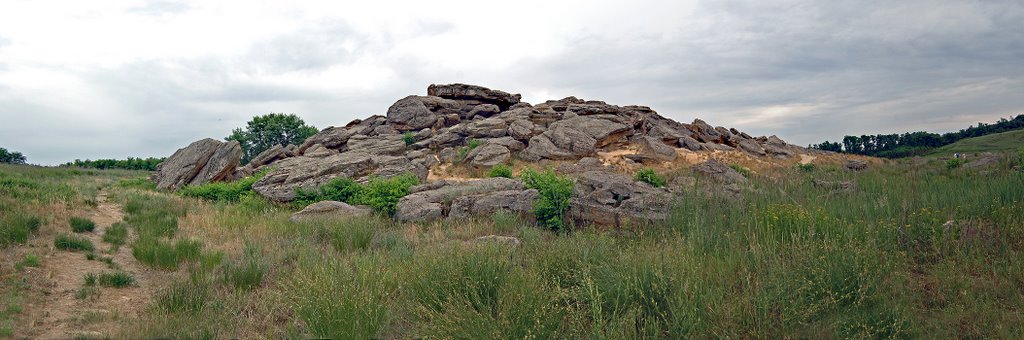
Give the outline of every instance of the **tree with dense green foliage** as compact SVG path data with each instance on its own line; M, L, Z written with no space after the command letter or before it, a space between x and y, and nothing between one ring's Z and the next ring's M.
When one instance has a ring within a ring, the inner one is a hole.
M145 158L137 158L129 157L124 160L111 159L83 160L77 159L72 162L68 162L62 165L65 167L77 167L103 169L117 169L138 170L155 171L158 164L162 163L167 158L157 158L153 157Z
M0 147L0 163L17 164L25 164L27 160L25 156L19 152L9 151L7 149Z
M841 143L828 141L818 144L809 145L810 148L836 152L840 152L889 158L898 158L925 154L932 150L964 139L1021 129L1024 129L1024 115L1019 115L1012 119L1003 118L994 124L981 123L956 132L941 134L925 132L917 132L898 134L853 136L849 135L845 136Z
M257 155L276 145L286 146L290 144L299 145L309 137L319 132L316 128L307 124L295 114L271 113L266 115L258 116L249 121L245 129L239 128L234 129L231 135L224 139L228 141L234 140L239 142L243 151L242 163L246 164Z

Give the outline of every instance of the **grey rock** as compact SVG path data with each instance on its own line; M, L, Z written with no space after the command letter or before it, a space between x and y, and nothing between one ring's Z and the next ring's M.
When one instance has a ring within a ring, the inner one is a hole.
M445 217L445 211L450 211L453 202L460 197L471 196L479 196L504 191L521 191L526 190L521 181L505 178L489 178L458 183L452 183L446 182L437 188L415 192L408 195L399 200L394 218L399 221L425 221Z
M652 137L644 137L640 139L640 151L637 155L640 161L647 161L651 160L656 161L674 161L678 156L674 148L663 143L661 139Z
M535 127L533 123L528 120L524 119L518 119L513 121L509 125L508 132L509 136L521 141L528 141L534 135L533 131Z
M321 201L309 205L300 211L291 215L289 219L293 222L298 222L313 219L332 217L362 216L372 214L371 208L360 206L353 206L343 202L335 201Z
M220 144L203 167L189 183L191 185L202 185L210 182L230 180L230 176L239 165L242 154L242 150L238 141L228 141Z
M508 109L512 105L519 103L521 99L521 95L517 94L511 94L497 90L492 90L488 88L474 85L456 83L454 84L433 84L428 87L427 95L450 99L467 100L473 100L485 103L494 104L504 109Z
M501 164L509 160L511 156L509 149L499 144L493 143L488 143L475 148L466 155L465 161L474 167L483 168L492 167L496 165Z
M766 151L752 139L746 139L738 138L735 140L739 141L736 144L739 149L753 155L758 156L766 156Z
M486 119L473 121L466 125L466 130L470 137L477 138L501 137L506 135L509 127L508 123L498 117L492 117Z
M716 129L700 119L695 119L690 126L690 128L693 133L692 137L704 143L721 143L722 136Z
M449 212L448 218L464 218L472 216L488 216L493 214L500 210L507 211L532 220L534 204L539 195L538 191L534 189L528 189L526 190L506 190L477 195L472 195L459 197L453 200Z
M259 194L270 199L281 202L291 201L294 197L296 188L302 188L306 190L312 190L334 178L357 178L367 175L374 169L375 165L370 155L356 152L347 152L321 158L315 158L303 156L289 158L276 163L273 170L253 184L253 190Z
M482 104L474 106L466 115L461 116L461 119L466 120L470 120L476 117L483 117L485 118L490 117L499 113L500 109L497 105L489 104Z
M745 184L747 181L746 177L730 167L716 160L712 159L705 162L692 166L692 170L697 173L722 183L731 184Z
M590 116L579 116L572 118L564 119L551 124L551 128L565 127L577 130L585 133L589 135L597 141L596 147L602 147L612 143L632 133L632 129L627 125L614 121L618 116L600 115L594 115Z
M373 155L395 155L404 153L407 147L401 135L381 136L377 136L355 135L350 138L348 142L348 150L365 153Z
M560 164L556 170L559 174L577 174L590 171L604 171L609 170L600 159L592 157L585 157L573 164Z
M419 130L432 127L438 122L438 118L443 118L446 114L458 114L459 104L454 101L436 97L426 97L413 95L403 98L392 105L387 112L387 124L398 131L402 131Z
M704 150L711 151L735 151L736 149L730 146L724 144L712 143L702 143L702 147Z
M282 159L287 157L286 150L283 146L279 145L275 145L261 153L252 159L248 164L251 168L258 168L265 165L270 164L277 160Z
M704 150L700 142L696 140L689 136L683 136L678 139L678 145L686 149L693 151L699 151Z
M308 138L298 147L297 151L300 155L304 155L309 148L318 144L331 149L342 149L348 141L350 137L357 133L351 129L344 127L329 127Z
M671 196L667 190L653 187L645 183L634 181L631 177L621 174L596 171L590 171L582 174L577 178L570 206L569 216L577 224L590 224L608 226L620 226L632 222L644 222L664 220L671 202Z
M454 148L446 147L439 152L438 159L441 163L450 163L456 159L457 153Z
M859 171L867 169L868 165L869 164L865 161L861 160L848 160L845 164L845 168L849 170L855 171Z
M511 137L498 137L500 138L495 138L479 139L484 143L501 145L509 149L510 151L515 152L524 150L526 146L525 144Z
M526 149L520 153L520 158L529 161L538 161L542 159L562 160L577 159L586 156L592 155L596 153L596 139L585 133L571 128L563 127L556 127L530 139Z
M206 138L192 143L184 148L179 149L166 160L160 164L156 176L157 188L163 190L175 190L189 183L206 165L209 160L220 146L222 142L210 138Z

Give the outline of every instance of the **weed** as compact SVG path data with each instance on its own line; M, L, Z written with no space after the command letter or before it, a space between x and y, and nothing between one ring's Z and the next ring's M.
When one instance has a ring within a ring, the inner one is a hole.
M264 259L262 254L256 246L247 242L244 251L244 256L238 263L230 262L224 265L223 269L224 281L228 282L234 287L239 289L250 290L259 286L263 281L265 274L268 269L268 265Z
M200 259L202 244L200 241L188 239L179 239L175 241L153 238L145 238L137 241L132 247L132 253L135 258L142 263L158 269L176 270L180 263L197 261Z
M407 132L403 134L403 140L405 144L405 145L409 146L415 143L415 137L413 133L411 132Z
M480 140L474 139L469 139L466 146L460 147L457 152L455 159L455 163L459 163L463 161L470 152L484 143Z
M965 163L963 159L957 158L953 158L946 161L946 168L950 170L955 169L961 167Z
M95 223L91 220L87 218L75 217L70 217L69 221L72 231L76 233L91 232L95 230Z
M75 293L75 298L81 300L89 299L92 300L98 299L100 295L100 291L97 287L91 286L86 286L78 289Z
M4 214L0 212L0 248L10 244L23 244L27 243L30 234L38 230L43 221L38 217L22 213Z
M176 313L195 313L201 311L207 304L211 298L211 285L209 281L205 276L194 273L187 280L174 282L157 294L155 300L155 306L159 309L167 312Z
M498 164L490 169L486 177L492 177L492 178L496 177L513 178L513 174L512 170L509 166L502 164Z
M742 175L747 178L749 178L753 175L752 171L748 168L738 164L731 164L728 166ZM808 172L813 171L813 169L809 170L808 171ZM812 163L807 163L810 164Z
M266 174L267 171L262 171L251 176L231 182L212 182L207 184L186 186L180 189L178 193L187 197L194 197L213 201L230 202L237 202L243 197L252 193L252 185Z
M116 251L120 246L124 244L127 238L128 232L126 224L122 222L118 222L113 224L105 230L102 240L107 243L111 244L113 251Z
M80 236L67 234L60 234L55 237L54 242L54 246L58 249L72 251L93 251L95 248L92 242L88 239Z
M661 187L665 186L667 182L664 177L658 175L653 169L647 168L643 168L638 171L634 177L636 181L647 183L655 187Z
M812 172L816 169L816 165L813 163L799 163L795 165L795 166L798 171L807 173Z
M93 273L88 273L84 275L84 286L95 286L97 282L97 276Z

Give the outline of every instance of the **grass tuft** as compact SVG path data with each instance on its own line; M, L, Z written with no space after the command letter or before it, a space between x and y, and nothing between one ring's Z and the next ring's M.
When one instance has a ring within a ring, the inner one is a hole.
M91 251L95 250L93 243L88 239L80 236L67 234L60 234L55 237L54 242L54 247L61 250L76 251Z
M69 224L73 232L77 233L90 232L94 231L96 226L94 222L88 218L76 217L71 217L69 220Z

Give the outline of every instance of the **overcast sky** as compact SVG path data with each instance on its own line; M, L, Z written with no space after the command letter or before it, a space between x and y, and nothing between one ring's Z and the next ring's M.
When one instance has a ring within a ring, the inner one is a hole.
M45 1L7 0L0 2L0 147L23 152L33 164L53 164L79 159L165 156L201 137L223 138L255 115L277 112L296 113L318 129L385 112L393 102L409 94L424 94L430 83L465 82L521 94L531 104L571 96L623 105L648 105L666 117L686 122L697 118L757 135L774 134L799 145L852 135L925 130L941 132L1024 113L1024 2L931 0L871 1L516 1L492 5L487 1Z

